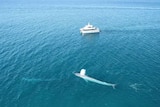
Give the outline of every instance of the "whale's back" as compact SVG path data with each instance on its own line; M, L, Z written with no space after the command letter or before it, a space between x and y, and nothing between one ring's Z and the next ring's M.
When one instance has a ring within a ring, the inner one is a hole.
M81 75L85 75L86 74L86 70L85 69L81 69L80 74Z

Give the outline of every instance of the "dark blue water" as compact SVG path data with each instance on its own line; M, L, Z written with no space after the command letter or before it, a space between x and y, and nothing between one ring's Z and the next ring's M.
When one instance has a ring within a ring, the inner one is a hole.
M0 86L0 107L159 107L160 103L160 22L160 8L153 6L141 6L135 7L125 6L96 6L60 5L42 5L37 7L19 6L2 6L0 9ZM78 72L83 68L87 69L87 75L103 81L117 84L116 89L115 90L110 87L87 82L73 75L73 72ZM101 32L99 34L83 36L79 33L79 29L89 22L100 28Z

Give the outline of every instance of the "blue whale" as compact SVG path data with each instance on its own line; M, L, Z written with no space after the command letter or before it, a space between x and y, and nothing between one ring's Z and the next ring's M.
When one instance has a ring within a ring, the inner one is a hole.
M116 84L109 83L98 80L93 78L86 75L86 70L85 69L81 69L80 73L74 73L76 76L81 78L85 80L85 81L89 81L95 83L108 86L112 86L114 90L116 85Z

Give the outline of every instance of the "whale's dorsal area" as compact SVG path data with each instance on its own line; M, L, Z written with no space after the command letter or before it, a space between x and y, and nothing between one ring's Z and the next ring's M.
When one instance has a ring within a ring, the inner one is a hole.
M85 76L84 75L86 74L86 70L85 69L81 69L80 74L81 75Z

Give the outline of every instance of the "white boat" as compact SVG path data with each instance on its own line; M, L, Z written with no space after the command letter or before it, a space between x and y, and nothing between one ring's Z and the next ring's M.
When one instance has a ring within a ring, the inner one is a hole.
M100 32L99 28L94 27L94 26L89 23L87 23L89 24L80 29L80 33L85 34L95 33L99 33Z

